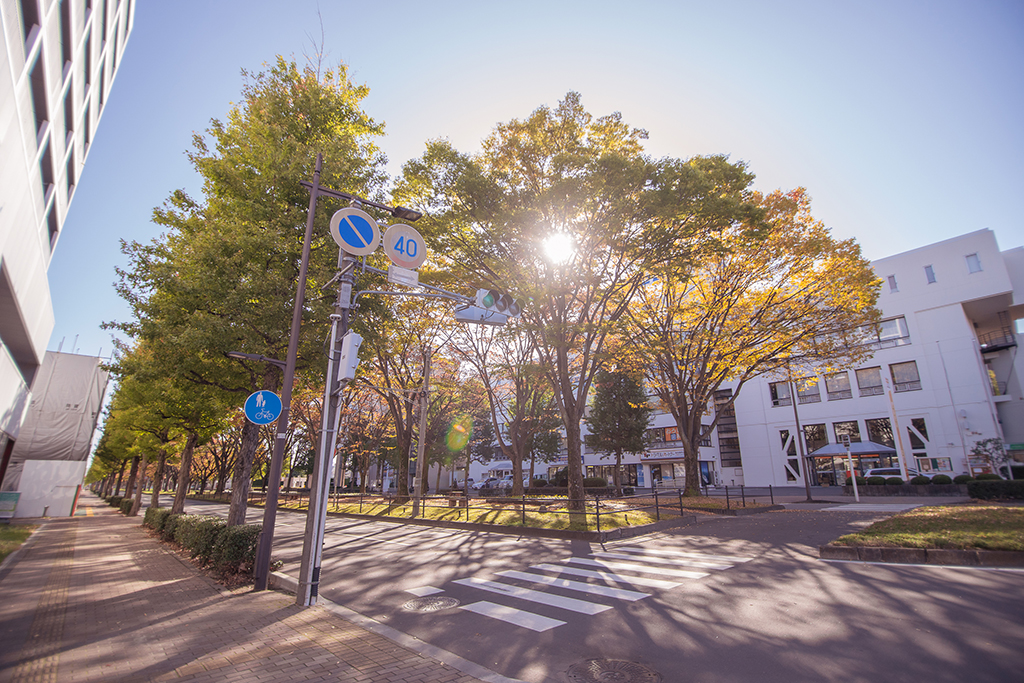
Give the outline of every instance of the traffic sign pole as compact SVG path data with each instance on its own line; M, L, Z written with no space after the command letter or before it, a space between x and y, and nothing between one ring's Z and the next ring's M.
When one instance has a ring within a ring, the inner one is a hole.
M274 447L269 469L264 517L254 565L255 591L267 590L270 570L271 556L284 452L286 443L299 336L305 293L316 205L319 192L323 155L318 153L315 165L301 259L282 389L282 411L277 423Z

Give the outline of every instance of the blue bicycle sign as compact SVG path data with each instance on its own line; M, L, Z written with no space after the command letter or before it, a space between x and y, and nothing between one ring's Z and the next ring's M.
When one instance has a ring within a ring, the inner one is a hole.
M247 418L252 422L259 425L267 425L277 420L282 411L282 401L278 395L269 391L261 390L250 395L244 405L244 411Z

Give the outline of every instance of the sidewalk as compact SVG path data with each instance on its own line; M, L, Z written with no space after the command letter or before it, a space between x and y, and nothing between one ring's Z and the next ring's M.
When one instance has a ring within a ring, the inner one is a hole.
M372 682L434 683L508 680L451 655L451 666L420 652L416 641L407 647L347 621L323 607L300 609L290 595L276 592L226 591L159 543L140 526L141 517L127 518L90 493L84 492L76 517L48 519L26 544L0 579L0 683L31 681L63 683L94 681L269 681L278 682L326 680Z

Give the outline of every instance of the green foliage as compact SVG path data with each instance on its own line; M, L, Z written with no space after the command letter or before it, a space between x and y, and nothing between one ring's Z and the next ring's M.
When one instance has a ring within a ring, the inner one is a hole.
M590 433L585 436L586 444L598 452L617 455L642 452L645 447L649 418L653 410L649 405L641 377L623 372L612 372L601 370L595 378L596 390L592 406L585 420Z
M172 513L167 516L161 529L161 538L165 541L174 541L176 535L177 527L181 519L185 515L181 513Z
M968 483L968 495L972 498L986 500L1024 500L1024 480L1020 481L1016 480L1012 481L997 479L983 479L980 475L977 480Z
M226 523L222 518L189 514L181 517L175 530L175 541L186 549L190 551L192 557L197 558L205 563L209 561L219 532L225 527Z
M940 474L935 476L931 479L931 483L937 485L948 485L953 483L953 480L947 475Z
M871 476L866 478L866 485L886 485L886 478L882 476Z
M134 503L134 498L125 498L120 501L119 506L120 512L125 515L131 514L130 513Z
M262 526L258 524L250 525L236 525L220 529L213 544L210 560L217 570L227 573L241 572L252 566L255 560L256 548Z
M584 487L589 488L606 488L608 484L607 485L607 480L601 477L588 477L584 479Z
M858 486L863 486L868 484L868 480L863 477L859 476L855 479ZM846 486L852 486L851 477L847 476L845 483Z
M169 508L164 508L148 507L144 516L143 525L147 526L158 532L161 531L167 519L171 512Z
M109 496L106 500L111 507L118 507L119 509L121 503L124 498L123 496L115 495L113 496Z
M903 485L904 481L902 478L894 476L895 477L889 477L885 478L885 485Z
M932 483L932 480L928 477L923 475L919 475L911 478L909 483L913 485L928 485Z
M976 480L971 475L967 474L961 474L953 478L953 484L966 484L970 482Z
M977 476L975 480L982 481L992 481L1003 480L998 474L994 473L982 473Z

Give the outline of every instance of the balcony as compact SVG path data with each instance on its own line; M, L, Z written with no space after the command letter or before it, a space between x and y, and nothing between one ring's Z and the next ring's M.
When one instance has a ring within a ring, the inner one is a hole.
M1012 329L1009 326L1002 329L978 335L978 342L982 353L986 353L998 351L1002 349L1016 347L1017 345Z

